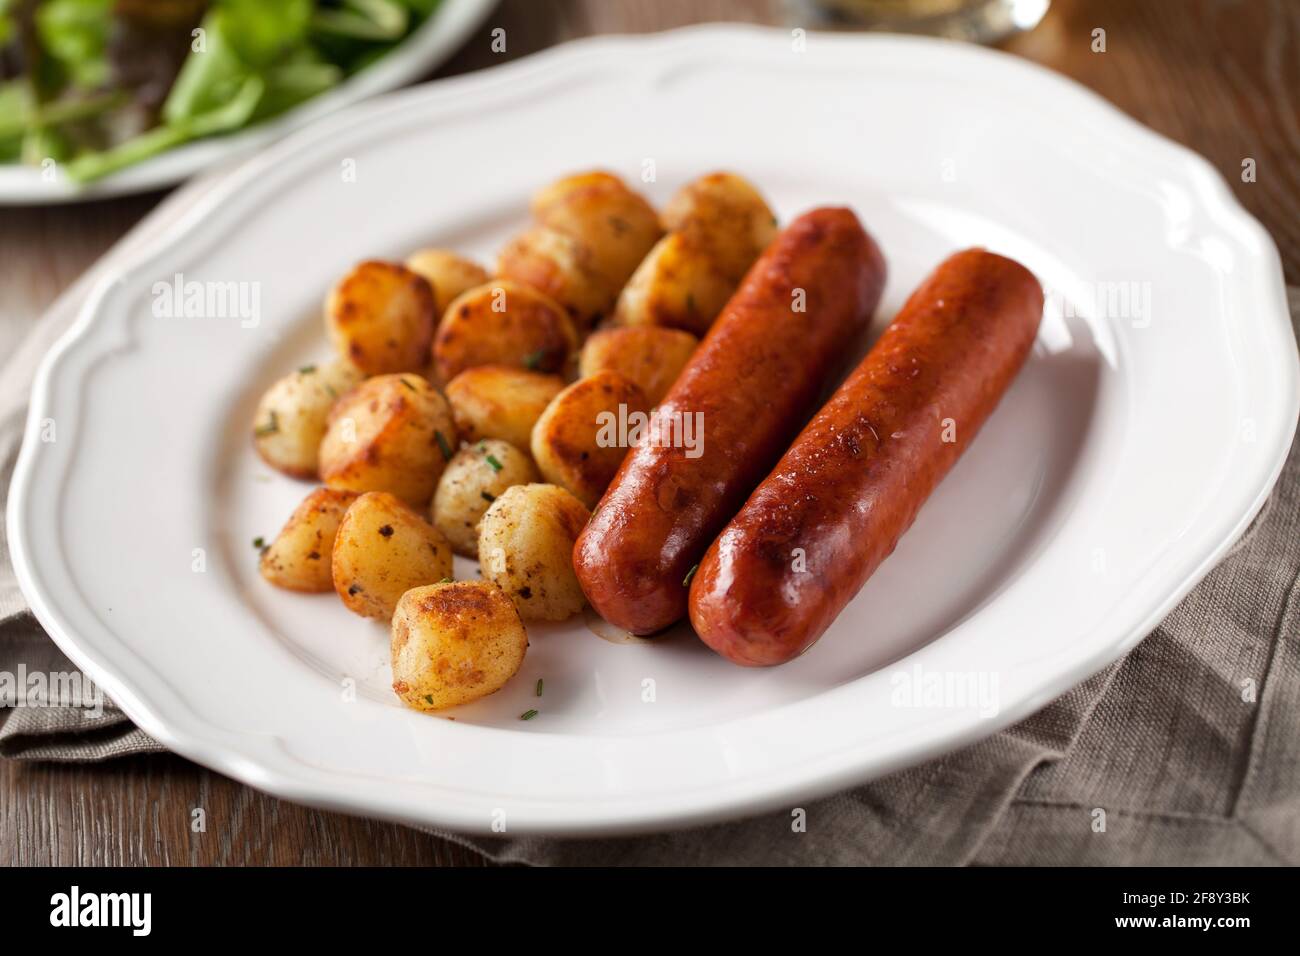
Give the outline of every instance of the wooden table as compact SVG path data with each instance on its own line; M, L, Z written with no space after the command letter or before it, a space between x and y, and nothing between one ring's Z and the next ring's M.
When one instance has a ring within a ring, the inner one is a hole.
M1288 282L1300 283L1300 91L1300 6L1289 0L1053 0L1052 10L1037 30L1003 44L1007 50L1065 73L1095 90L1145 124L1199 151L1224 175L1243 204L1270 230L1281 252ZM30 765L0 762L0 864L472 864L483 862L474 852L407 828L311 810L271 798L174 756L149 756L92 766ZM0 323L31 324L55 296L159 200L157 195L46 209L0 209ZM489 67L503 59L488 49L487 29L506 28L510 59L567 39L596 33L652 31L697 22L728 20L790 24L789 8L779 0L506 0L472 42L438 76ZM191 834L188 821L192 807L207 809L207 833ZM1106 53L1091 51L1092 30L1106 29ZM1256 182L1242 182L1242 162L1255 159Z

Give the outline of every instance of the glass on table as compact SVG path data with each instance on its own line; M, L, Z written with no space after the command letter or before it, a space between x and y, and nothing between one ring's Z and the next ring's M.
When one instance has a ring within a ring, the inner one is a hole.
M811 11L822 20L816 26L863 29L931 35L982 43L993 43L1013 34L1034 28L1047 12L1051 0L797 0L792 5L792 12Z

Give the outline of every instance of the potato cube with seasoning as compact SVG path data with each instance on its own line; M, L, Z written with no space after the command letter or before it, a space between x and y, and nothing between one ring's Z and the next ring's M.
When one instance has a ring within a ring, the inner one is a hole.
M394 496L386 493L375 492L361 495L348 508L338 526L332 554L332 573L334 589L348 609L361 616L382 620L390 619L399 598L411 588L451 579L453 574L453 555L449 542L418 513Z
M528 646L527 632L513 604L497 586L483 580L429 585L408 590L398 601L391 626L391 657L394 691L403 703L417 710L432 711L465 704L497 691L519 670Z

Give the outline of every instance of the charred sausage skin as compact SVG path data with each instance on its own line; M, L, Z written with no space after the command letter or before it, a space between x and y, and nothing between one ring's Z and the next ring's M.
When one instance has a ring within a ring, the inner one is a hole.
M951 255L916 290L864 360L811 421L709 549L693 579L689 597L691 622L704 643L738 665L780 665L811 647L894 548L926 500L961 455L1000 400L1031 350L1043 311L1043 292L1035 276L1015 261L977 248Z
M809 415L828 375L841 364L843 353L863 331L878 302L885 278L885 264L878 248L849 209L821 207L795 219L755 263L654 414L662 435L685 415L702 425L702 442L696 450L677 442L642 442L630 451L575 545L574 564L581 587L596 611L616 626L638 635L657 632L686 616L687 576L710 542L774 462Z

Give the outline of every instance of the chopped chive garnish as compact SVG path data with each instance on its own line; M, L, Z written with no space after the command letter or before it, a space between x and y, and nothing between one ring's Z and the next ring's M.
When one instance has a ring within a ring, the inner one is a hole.
M318 366L312 365L306 365L299 368L298 370L300 374L310 374L315 372Z
M404 376L399 379L400 383L409 389L409 390L416 391L415 386L410 383Z
M691 567L685 576L682 583L684 587L688 587L690 584L699 566L698 563Z
M529 709L519 716L519 720L530 720L538 715L539 711L535 709Z
M487 454L485 459L495 472L500 472L503 468L502 464L493 454Z
M278 418L276 413L273 409L269 414L269 419L266 424L259 426L255 429L255 434L260 437L265 435L274 434L279 431L278 424Z
M481 491L481 497L489 503L495 502L496 498L495 496L486 491Z
M435 437L439 447L445 459L450 461L453 456L452 450L446 438L439 430L435 430Z
M326 384L323 386L331 398L337 399L338 395L335 389L329 384Z
M265 547L265 542L263 537L259 536L253 539L253 546L259 550Z
M545 350L540 349L524 357L524 364L528 369L537 369L545 356Z
M543 679L539 678L536 683L536 687L535 696L540 697L543 695L543 690L544 684Z
M431 705L434 703L432 695L429 694L424 696L424 700Z
M452 578L448 577L444 577L437 583L441 584L454 583Z

